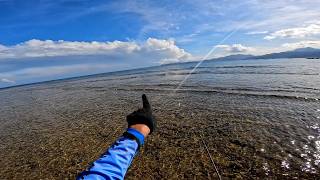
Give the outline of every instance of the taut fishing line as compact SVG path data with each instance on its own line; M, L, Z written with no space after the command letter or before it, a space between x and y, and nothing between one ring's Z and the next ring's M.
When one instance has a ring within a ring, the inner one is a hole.
M201 58L201 59L196 65L185 77L174 90L173 93L173 94L177 93L175 92L181 88L181 87L191 75L203 62L204 61L208 59L211 55L217 48L218 45L220 45L230 38L233 34L237 32L242 26L241 26L227 34L219 43L214 46L213 47L206 55Z
M204 56L201 59L196 65L185 77L173 91L171 94L172 95L176 94L177 91L180 90L181 86L185 83L194 71L206 60L211 56L213 52L217 49L218 45L220 45L222 44L227 40L240 29L240 28L245 25L241 25L243 26L240 26L229 33L217 44L211 48L211 50ZM203 145L206 150L207 153L211 161L217 175L219 179L220 180L222 179L218 169L215 163L203 138L201 134L200 133L200 138ZM180 102L179 105L180 107Z

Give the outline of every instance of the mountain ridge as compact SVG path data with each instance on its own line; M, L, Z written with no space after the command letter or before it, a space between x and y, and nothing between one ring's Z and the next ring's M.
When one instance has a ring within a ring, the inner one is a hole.
M222 57L205 60L206 61L226 60L224 61L232 60L241 60L260 59L271 59L290 58L307 58L316 59L320 58L320 49L319 49L308 47L304 48L299 48L291 51L287 51L276 53L271 53L263 55L259 55L257 56L249 54L238 54L230 55Z

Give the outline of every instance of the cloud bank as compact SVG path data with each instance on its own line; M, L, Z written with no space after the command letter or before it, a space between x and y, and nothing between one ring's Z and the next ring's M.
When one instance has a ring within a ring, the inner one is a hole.
M230 45L219 45L215 46L215 47L224 51L227 53L251 53L256 50L255 49L251 47L246 46L241 44L234 44Z
M161 60L166 59L188 60L188 59L192 58L191 54L182 49L175 45L175 42L172 40L164 40L152 38L148 38L145 42L140 44L135 42L114 41L112 42L95 42L97 41L89 42L68 41L58 40L60 41L44 40L45 41L34 39L12 46L8 46L0 45L0 59L10 59L14 58L17 59L41 57L66 56L83 55L102 55L109 56L115 58L126 58L130 59L130 56L137 56L146 57L146 55L151 55L153 56L148 58L154 58L154 61L160 62Z
M12 84L13 83L15 83L15 81L5 78L1 78L0 81L0 82Z
M48 80L99 73L128 69L157 65L165 63L189 61L193 59L192 55L176 45L174 40L168 39L169 40L152 38L149 38L145 41L140 43L132 41L128 42L123 41L103 42L63 41L41 40L33 39L16 45L10 46L0 45L0 63L3 65L0 68L0 87L15 83L25 83Z
M277 31L274 32L269 35L265 36L264 39L269 40L271 40L279 38L304 38L310 36L319 35L320 33L320 25L318 24L311 24L309 25L304 27L300 27L284 29Z
M266 31L252 31L250 32L245 33L248 35L256 35L267 34L270 32Z
M309 47L316 48L320 48L320 40L316 40L312 41L303 41L291 43L286 43L281 46L284 47L284 48L294 50L292 49L302 48Z

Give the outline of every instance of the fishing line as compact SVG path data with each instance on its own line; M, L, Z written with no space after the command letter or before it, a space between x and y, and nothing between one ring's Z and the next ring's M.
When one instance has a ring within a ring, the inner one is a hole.
M177 91L180 90L181 86L185 83L192 74L203 62L203 61L207 60L216 49L217 49L218 45L220 45L230 38L230 37L238 31L245 24L243 24L229 33L217 44L211 48L211 50L204 56L201 59L196 65L185 77L173 91L171 94L172 95L176 94ZM200 138L203 144L210 159L213 167L214 167L215 171L218 176L219 180L221 180L222 179L218 169L214 161L206 144L200 132ZM180 104L179 102L179 106L180 108Z
M173 94L177 93L175 92L181 88L181 87L191 75L203 62L204 61L208 59L208 57L210 57L213 52L217 49L218 45L220 45L230 38L233 34L237 32L242 26L241 26L236 29L232 31L223 38L217 45L213 46L213 48L203 57L201 59L196 65L185 77L174 90L173 93Z
M211 49L205 56L203 56L193 69L189 72L173 91L168 96L175 95L178 90L179 90L192 74L203 62L203 61L207 60L218 47L218 45L220 45L230 38L231 36L240 30L240 28L244 26L246 24L242 24L242 25L230 32L220 41L214 46ZM219 179L220 180L222 179L218 169L215 163L205 142L200 132L200 137L201 141L203 144L214 168L217 175ZM162 98L161 97L160 95L157 99L156 97L157 101ZM179 102L179 106L180 108L180 104Z
M208 154L211 161L218 176L219 180L221 180L222 179L220 174L214 161L212 157L206 144L200 132L200 138Z

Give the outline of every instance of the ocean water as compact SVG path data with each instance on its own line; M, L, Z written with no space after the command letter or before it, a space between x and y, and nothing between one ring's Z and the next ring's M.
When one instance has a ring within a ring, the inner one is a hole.
M143 179L145 174L158 178L170 179L186 175L190 177L197 176L201 178L216 177L207 155L201 146L200 136L204 140L222 176L228 178L243 178L320 179L320 59L273 59L269 60L211 61L204 62L184 81L196 63L175 64L103 74L4 89L0 90L0 154L3 162L0 166L0 174L9 179L31 173L29 179L49 178L58 179L75 176L79 170L85 169L86 165L100 155L98 151L113 141L126 128L125 115L141 105L140 95L146 92L151 102L159 127L156 134L149 139L143 158L138 159L128 173L128 177L134 179ZM20 164L16 164L16 159L23 159Z
M290 97L295 98L316 99L320 98L320 60L314 59L273 59L271 60L253 60L231 61L205 61L194 71L178 90L187 90L210 91L249 94ZM151 88L155 89L160 88L170 91L176 89L179 85L194 67L197 63L186 63L184 64L177 64L134 70L120 72L112 74L108 80L112 81L116 84L128 86L135 86L141 88ZM106 80L104 76L101 80Z
M84 84L101 88L108 86L118 90L124 90L128 92L137 91L147 91L155 94L166 92L168 96L159 98L155 101L161 101L160 98L166 98L170 99L178 93L185 93L189 94L183 99L189 99L188 106L196 102L192 107L196 110L206 105L208 110L203 115L222 110L225 114L239 114L238 120L241 124L231 123L232 128L242 130L242 132L234 132L236 137L243 137L242 142L253 143L261 157L252 158L253 152L242 155L249 157L244 161L261 160L262 164L261 170L268 176L275 177L279 175L284 178L312 178L320 176L320 60L314 59L272 59L268 60L217 61L205 61L189 76L190 71L195 67L196 63L175 64L121 72L86 80ZM193 97L199 93L207 97L204 101ZM247 120L253 124L247 126ZM210 118L216 118L214 114ZM225 157L231 156L226 153ZM212 132L214 128L207 131ZM183 80L184 83L178 86ZM218 108L215 104L219 104Z

